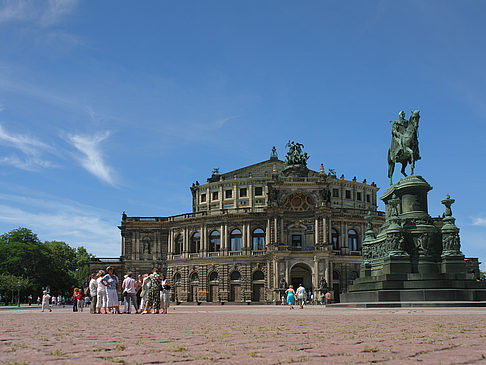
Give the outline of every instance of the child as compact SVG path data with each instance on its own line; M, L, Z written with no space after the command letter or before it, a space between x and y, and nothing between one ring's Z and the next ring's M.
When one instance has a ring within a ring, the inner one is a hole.
M51 296L48 294L46 290L43 291L42 304L42 312L46 311L45 310L45 309L49 309L50 312L52 312L52 310L50 307L50 300Z

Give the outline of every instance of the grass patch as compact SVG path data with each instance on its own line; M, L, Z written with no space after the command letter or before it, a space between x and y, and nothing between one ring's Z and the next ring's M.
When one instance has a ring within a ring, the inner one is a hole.
M365 347L362 352L370 353L374 353L379 351L377 347L371 346L367 346L369 347Z
M255 352L249 352L246 354L254 358L261 358L264 356L260 354Z
M183 346L179 346L169 345L168 348L174 349L178 351L187 351L187 348Z
M115 348L115 350L120 351L124 351L126 348L126 346L122 344L117 344Z
M57 356L61 357L66 356L66 352L65 354L62 350L58 349L57 349L55 350L50 352L49 354L53 356Z

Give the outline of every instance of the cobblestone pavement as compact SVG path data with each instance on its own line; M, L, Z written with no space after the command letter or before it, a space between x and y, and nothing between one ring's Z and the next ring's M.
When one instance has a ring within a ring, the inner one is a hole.
M91 315L87 313L73 313L67 309L55 309L52 313L36 311L0 311L0 364L31 363L92 363L96 364L123 363L131 364L188 363L273 364L299 362L322 364L351 364L370 363L405 364L419 362L426 364L467 364L486 363L486 309L479 308L437 309L350 309L307 307L303 310L277 306L172 306L168 315Z

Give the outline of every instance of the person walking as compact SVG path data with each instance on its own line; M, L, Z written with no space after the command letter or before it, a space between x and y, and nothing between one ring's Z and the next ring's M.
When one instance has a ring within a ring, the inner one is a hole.
M139 312L138 311L138 306L136 300L135 286L136 280L132 278L133 274L129 272L124 280L122 284L122 287L124 290L125 303L123 303L127 305L124 308L124 313L130 314L131 310L131 303L132 303L135 309L135 313Z
M46 290L43 291L42 304L42 312L43 312L47 309L49 309L49 312L52 312L52 310L50 307L50 302L49 302L51 297L47 292Z
M84 299L85 295L82 289L79 289L78 293L76 297L77 303L77 309L78 311L83 312L84 304Z
M97 290L98 284L97 280L98 276L97 273L93 273L92 275L91 273L91 278L89 283L89 287L90 305L90 314L96 314L97 294Z
M162 314L168 314L168 309L170 305L170 291L171 287L170 282L166 279L164 274L161 274L161 287L160 298L161 302Z
M301 309L303 309L305 300L306 291L302 283L301 283L297 289L296 293L297 295L298 302Z
M285 291L286 295L287 295L286 300L289 305L289 309L293 309L295 301L295 292L293 288L293 285L290 285L288 289Z
M96 280L97 284L97 297L96 310L97 314L101 314L101 308L103 308L104 312L104 314L107 314L107 301L106 284L103 280L104 275L105 277L105 273L102 269L97 273L98 277Z
M147 310L142 313L148 313L149 309L153 309L154 314L158 314L160 309L160 289L161 277L158 272L158 268L154 268L151 275L149 277L151 281L151 285L148 294L147 304L146 306Z

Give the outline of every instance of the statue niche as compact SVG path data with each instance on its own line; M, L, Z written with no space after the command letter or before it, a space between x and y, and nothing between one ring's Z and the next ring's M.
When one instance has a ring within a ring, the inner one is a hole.
M145 254L151 254L151 243L150 238L146 237L142 240L142 253Z

